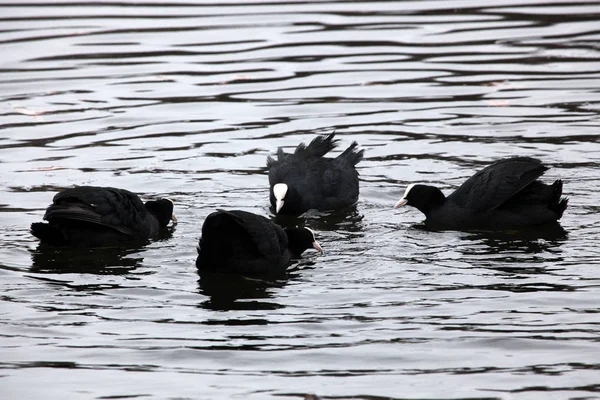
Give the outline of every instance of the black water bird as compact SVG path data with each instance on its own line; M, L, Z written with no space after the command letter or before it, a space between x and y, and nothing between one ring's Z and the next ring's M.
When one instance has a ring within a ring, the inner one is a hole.
M173 202L167 198L143 203L137 195L126 190L108 187L81 186L64 190L55 195L52 204L47 208L43 218L47 223L40 222L31 224L31 233L45 243L56 246L87 247L113 246L133 242L142 242L158 236L172 219L174 224L178 221L173 213Z
M251 276L278 275L285 272L291 258L299 258L304 251L311 247L322 253L322 248L315 239L313 231L308 228L288 228L284 229L264 217L249 212L237 210L227 211L219 210L207 216L202 227L202 235L199 242L196 264L200 271L206 271L230 273L237 273Z
M479 171L447 197L436 187L419 184L412 184L407 187L403 197L396 203L395 208L407 205L415 207L426 215L425 223L428 228L438 230L506 230L533 227L552 223L556 224L567 207L568 199L562 197L562 180L557 180L551 185L545 184L537 180L548 168L539 160L528 157L513 157L499 160Z
M338 210L352 205L357 202L359 193L359 185L358 174L355 167L362 159L364 150L358 150L358 145L355 141L343 152L335 158L325 158L326 154L337 146L339 140L334 140L335 133L318 136L307 146L303 143L299 144L294 153L288 154L279 148L277 154L277 160L271 157L267 157L267 167L269 171L270 201L277 214L286 214L299 215L311 209L322 211Z

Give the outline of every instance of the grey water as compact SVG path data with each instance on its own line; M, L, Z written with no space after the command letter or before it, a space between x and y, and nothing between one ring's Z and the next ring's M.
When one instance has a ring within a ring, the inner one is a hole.
M79 1L35 2L0 1L0 398L6 399L311 399L484 399L600 399L600 23L600 4L596 1L487 0L405 1ZM325 255L308 251L283 280L271 282L238 279L222 282L201 281L195 267L196 247L204 217L217 208L242 209L270 216L265 157L334 130L340 139L340 152L356 139L365 150L365 160L358 165L362 194L354 212L341 217L306 215L301 221L316 230ZM449 193L477 170L499 158L513 155L538 157L550 167L543 180L562 179L570 205L561 221L567 235L491 235L457 232L429 232L419 228L423 216L415 209L393 210L407 183L433 183ZM29 232L30 223L40 221L55 192L78 184L127 188L147 199L166 196L175 201L179 222L170 236L141 248L106 251L58 251L41 248Z

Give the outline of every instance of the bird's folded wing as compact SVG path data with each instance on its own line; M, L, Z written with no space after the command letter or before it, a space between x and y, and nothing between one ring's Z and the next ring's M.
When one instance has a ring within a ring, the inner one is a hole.
M478 172L470 178L448 197L448 200L462 207L479 211L491 210L500 206L542 175L546 169L539 160L526 157L515 157L507 159L499 160Z

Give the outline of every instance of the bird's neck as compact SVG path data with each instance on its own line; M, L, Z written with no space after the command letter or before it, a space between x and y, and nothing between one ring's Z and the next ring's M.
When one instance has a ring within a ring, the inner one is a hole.
M302 234L301 229L295 228L286 228L284 230L287 236L288 240L288 249L293 259L294 258L299 258L301 255L307 248L303 243Z
M446 202L446 198L444 194L440 190L436 188L436 190L431 193L426 200L422 203L417 205L416 208L426 215L439 208L443 206Z

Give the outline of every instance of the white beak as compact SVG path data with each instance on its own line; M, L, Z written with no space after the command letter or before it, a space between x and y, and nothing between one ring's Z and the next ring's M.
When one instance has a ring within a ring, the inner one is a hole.
M407 204L408 202L408 200L404 198L402 198L395 204L394 208L399 208Z
M176 225L178 222L178 220L175 214L173 212L171 219L173 223L173 225Z
M323 250L320 245L317 241L314 241L312 244L314 249L321 253L322 254L324 253Z
M279 213L284 204L284 199L287 193L288 189L288 188L287 184L282 183L278 183L273 186L273 195L276 199L276 203L275 207L276 213Z
M283 206L284 205L284 201L282 200L276 200L276 213L280 213L279 212Z

